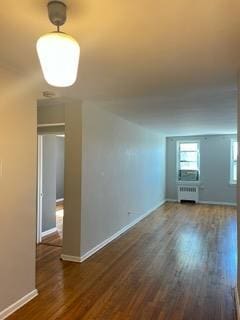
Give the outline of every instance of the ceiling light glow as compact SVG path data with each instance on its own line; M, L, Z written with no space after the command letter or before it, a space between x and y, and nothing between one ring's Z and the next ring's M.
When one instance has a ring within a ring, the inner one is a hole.
M48 84L57 87L67 87L73 85L77 78L78 69L80 54L80 47L76 40L71 36L59 31L59 26L65 23L66 17L66 5L59 1L52 1L48 3L49 17L51 22L57 26L58 30L54 32L48 33L40 37L37 42L37 52L44 77Z

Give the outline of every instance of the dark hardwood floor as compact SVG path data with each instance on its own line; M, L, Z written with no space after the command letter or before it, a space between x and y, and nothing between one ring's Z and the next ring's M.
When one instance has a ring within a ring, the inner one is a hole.
M37 249L37 287L39 291L38 297L11 316L9 320L21 319L42 320L53 320L57 319L72 320L167 320L235 320L234 289L236 281L236 211L234 207L220 206L179 204L167 203L128 232L81 264L59 261L61 248L43 245L39 245Z
M62 238L57 231L56 232L50 235L46 236L43 239L42 237L41 245L56 246L61 248L62 246Z

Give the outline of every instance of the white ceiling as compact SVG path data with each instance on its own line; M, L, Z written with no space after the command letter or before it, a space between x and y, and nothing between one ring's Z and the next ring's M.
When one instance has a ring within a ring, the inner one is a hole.
M196 2L189 0L133 0L129 1L97 0L70 0L65 2L69 5L68 20L63 29L79 41L81 48L81 57L78 81L73 87L62 90L55 90L57 94L93 101L132 121L157 130L167 135L231 133L236 131L236 82L240 59L240 2L236 0L203 0ZM50 88L43 81L35 50L36 40L43 34L54 29L47 17L46 0L10 0L1 2L0 19L1 38L0 67L10 68L25 74L39 85L39 92Z

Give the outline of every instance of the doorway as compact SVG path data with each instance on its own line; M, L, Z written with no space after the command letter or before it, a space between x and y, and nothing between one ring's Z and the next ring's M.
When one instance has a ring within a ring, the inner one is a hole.
M37 228L37 243L42 244L56 246L62 246L64 210L64 158L65 138L64 134L38 134L38 198L37 207L38 211Z

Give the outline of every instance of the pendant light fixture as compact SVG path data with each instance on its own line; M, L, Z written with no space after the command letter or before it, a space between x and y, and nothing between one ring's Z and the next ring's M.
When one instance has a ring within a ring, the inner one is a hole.
M60 31L60 27L66 22L66 5L60 1L50 1L48 4L48 15L51 22L58 27L56 31L44 35L39 38L37 42L37 51L41 67L44 77L48 84L57 87L67 87L73 85L77 78L78 67L80 54L80 47L76 40L69 35Z

